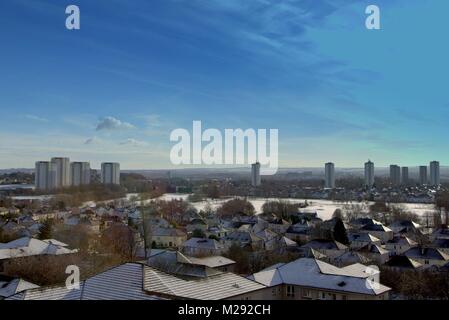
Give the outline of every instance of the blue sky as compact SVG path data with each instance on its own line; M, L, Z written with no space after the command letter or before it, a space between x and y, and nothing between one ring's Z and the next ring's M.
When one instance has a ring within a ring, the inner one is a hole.
M39 0L1 0L0 8L0 168L33 167L35 161L55 156L68 156L74 160L89 160L95 168L102 161L119 161L125 169L169 168L170 132L177 128L191 128L193 120L201 120L205 128L279 128L279 162L282 167L302 167L319 166L328 161L334 161L338 167L359 167L370 157L379 167L394 163L413 166L439 160L444 164L449 163L449 149L446 144L449 128L446 123L449 113L448 81L449 67L449 44L447 40L449 2L444 0L249 0L154 0L150 1L88 0L61 1ZM65 6L77 4L81 11L81 31L70 31L65 28ZM381 30L367 30L365 9L368 4L377 4L381 10Z

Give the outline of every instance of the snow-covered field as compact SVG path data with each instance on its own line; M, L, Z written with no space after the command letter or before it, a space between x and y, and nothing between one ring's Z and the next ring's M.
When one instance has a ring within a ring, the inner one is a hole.
M309 206L306 208L318 211L317 212L319 217L325 220L331 218L335 210L339 208L341 209L348 204L362 204L358 202L345 203L328 200L321 200L307 199ZM429 212L434 212L434 208L432 204L399 203L395 205L403 206L409 212L422 216ZM208 202L212 208L216 208L229 199L219 200L211 200L192 203L192 205L198 210L204 209ZM257 213L261 213L263 204L267 201L281 200L277 198L247 198L253 205ZM188 195L182 194L165 194L158 199L165 200L180 199L187 200ZM306 199L281 199L293 203L303 203ZM369 205L373 203L367 202L365 203Z

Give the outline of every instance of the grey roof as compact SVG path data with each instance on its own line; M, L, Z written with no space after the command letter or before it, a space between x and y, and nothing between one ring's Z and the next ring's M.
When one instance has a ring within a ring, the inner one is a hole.
M404 255L410 258L415 258L437 260L441 260L448 261L449 259L449 255L443 252L438 249L433 248L413 247L415 248L411 248L404 253Z
M23 257L37 255L56 255L76 253L78 250L71 250L65 247L60 246L55 244L32 238L27 237L23 237L7 243L0 243L0 260L5 259L9 259L19 257Z
M350 233L348 236L348 238L350 242L355 241L372 242L380 242L381 240L374 236L369 233Z
M431 243L434 243L432 244L438 248L445 248L445 249L449 248L449 239L436 239Z
M208 277L208 276L220 273L219 271L209 267L205 265L201 265L193 263L190 259L181 253L177 251L168 251L157 252L153 253L152 251L150 258L147 260L147 264L152 267L163 271L172 274L187 277Z
M407 237L394 237L393 239L388 241L387 244L396 245L408 245L413 246L418 244L414 241Z
M219 242L214 239L198 238L193 237L189 239L182 244L181 247L186 247L202 249L209 249L220 250L225 248L225 246Z
M365 273L366 267L360 264L353 265L343 268L339 268L319 260L307 258L301 258L289 263L281 265L275 268L266 269L254 274L249 278L267 286L274 286L282 284L299 285L297 286L309 287L369 295L379 295L392 289L380 284L377 286L371 286L368 280L369 274Z
M166 273L151 267L146 266L144 270L144 287L146 291L157 294L169 296L175 298L182 298L200 300L218 300L230 298L265 288L263 285L232 273L221 273L210 277L191 280L186 280Z
M354 251L348 251L337 257L332 260L337 264L353 264L355 263L368 264L371 260L362 254Z
M423 266L422 265L422 264L415 260L406 256L393 256L390 260L385 263L385 265L391 267L395 267L411 269L417 269Z
M341 243L337 241L333 240L316 239L310 241L301 247L306 248L311 248L317 250L323 249L326 250L344 250L348 248L348 247Z
M167 228L157 227L159 228L155 228L152 232L152 236L165 236L178 237L182 237L186 236L186 233L181 230L174 228Z
M368 231L386 232L391 232L393 231L389 228L381 224L369 224L362 227L361 230Z
M143 271L144 265L137 263L126 263L89 278L80 283L80 289L67 289L65 285L45 287L30 289L9 298L12 300L157 300L161 298L150 295L143 290Z
M33 288L37 288L38 286L32 283L31 283L19 278L13 278L2 276L0 274L0 299L2 298L6 298L14 295L25 290Z
M369 253L381 254L379 255L387 254L390 252L378 245L374 244L368 244L360 248L356 251L362 252Z

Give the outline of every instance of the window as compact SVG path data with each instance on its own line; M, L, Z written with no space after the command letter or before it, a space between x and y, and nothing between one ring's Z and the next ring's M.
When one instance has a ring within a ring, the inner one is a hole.
M303 292L303 297L307 299L312 299L312 294L311 290L304 289Z
M322 299L326 299L326 293L325 292L321 292L321 297Z
M272 295L275 296L276 296L276 288L273 288L272 291Z
M429 260L425 260L425 264L428 265L429 264Z
M347 300L347 296L346 295L342 295L342 300Z
M287 288L287 297L294 297L295 295L295 290L294 286L288 285Z

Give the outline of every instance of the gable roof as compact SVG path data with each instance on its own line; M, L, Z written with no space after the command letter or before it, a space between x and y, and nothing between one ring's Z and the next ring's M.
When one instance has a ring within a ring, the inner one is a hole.
M78 250L72 250L58 245L33 238L23 237L7 243L0 243L0 260L13 258L30 256L37 255L56 255L76 253Z
M286 284L325 289L339 291L370 295L378 295L391 290L391 289L380 284L377 286L371 286L368 280L369 274L365 272L366 266L358 264L344 268L339 268L319 260L307 258L301 258L286 264L280 265L275 268L266 269L252 275L249 278L270 287L282 284Z
M417 269L423 266L422 265L422 264L415 260L406 256L393 256L390 260L385 263L385 265L391 267L395 267L411 269Z
M373 243L371 242L380 242L381 240L376 237L372 235L368 232L369 233L350 233L348 236L350 242L355 241L360 241Z
M323 249L326 250L344 250L348 248L347 246L339 242L334 240L316 239L310 241L301 247L304 248L311 248L317 250Z
M138 263L125 263L80 282L80 289L68 289L65 285L44 287L29 289L7 299L11 300L158 300L160 298L147 294L143 289L143 265Z
M200 300L219 300L233 297L265 288L262 284L250 280L232 273L221 273L210 277L191 280L186 280L166 273L151 267L145 265L144 272L144 289L149 292L157 294L164 295L176 298L180 298Z
M33 288L37 288L38 286L32 283L31 283L19 278L13 278L2 276L0 274L0 299L2 298L6 298L23 291L29 289Z
M219 242L214 239L204 238L197 238L193 237L185 241L181 246L182 247L186 247L202 249L211 249L218 250L226 248L223 244Z
M411 248L404 253L404 255L411 258L415 258L435 260L441 260L448 261L449 259L449 255L443 252L438 249L433 248L413 247L415 248Z

